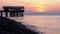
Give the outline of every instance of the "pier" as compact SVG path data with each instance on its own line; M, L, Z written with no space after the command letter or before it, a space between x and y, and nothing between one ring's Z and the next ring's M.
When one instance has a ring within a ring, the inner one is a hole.
M0 9L0 16L3 17L23 17L24 15L23 16L24 11L24 7L22 6L4 6L3 9L5 9L1 11Z

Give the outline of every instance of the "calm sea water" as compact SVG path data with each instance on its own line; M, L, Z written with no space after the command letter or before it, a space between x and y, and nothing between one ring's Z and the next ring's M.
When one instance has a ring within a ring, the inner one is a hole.
M46 34L60 34L60 16L56 15L55 16L51 15L44 15L46 16L42 15L37 15L39 16L35 15L29 15L31 16L27 15L23 17L8 17L11 19L15 20L19 22L21 21L25 23L21 23L25 25L30 29L34 31L40 32L44 32ZM33 26L32 27L32 25L33 25Z

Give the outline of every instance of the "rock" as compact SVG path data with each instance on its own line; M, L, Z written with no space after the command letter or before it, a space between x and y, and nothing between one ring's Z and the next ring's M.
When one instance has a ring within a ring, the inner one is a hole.
M0 17L0 34L37 34L39 33L29 30L31 29L26 28L26 25L25 27L22 23L21 25L22 22L17 22L13 20L3 17Z

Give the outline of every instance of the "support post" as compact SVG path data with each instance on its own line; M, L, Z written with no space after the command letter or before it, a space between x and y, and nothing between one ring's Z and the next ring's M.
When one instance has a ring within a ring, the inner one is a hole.
M8 16L8 12L5 12L6 16L7 18Z
M3 15L2 10L1 12L1 18Z

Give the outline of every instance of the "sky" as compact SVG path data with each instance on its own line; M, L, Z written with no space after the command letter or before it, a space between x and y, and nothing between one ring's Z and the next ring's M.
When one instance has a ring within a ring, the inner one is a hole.
M2 7L5 6L24 6L26 8L23 10L27 11L34 12L51 12L60 11L60 0L0 0L0 10L2 10Z

